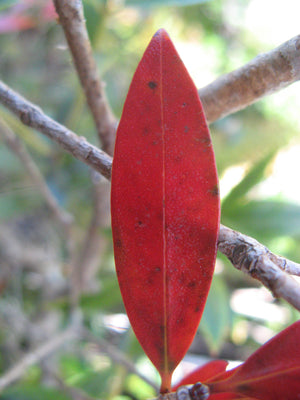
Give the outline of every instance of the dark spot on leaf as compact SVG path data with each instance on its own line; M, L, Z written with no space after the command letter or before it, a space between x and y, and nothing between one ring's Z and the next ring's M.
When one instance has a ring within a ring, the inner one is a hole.
M158 266L156 267L155 267L154 271L156 272L160 272L161 270L162 269Z
M115 242L115 246L119 248L123 247L122 246L122 243L120 239L117 239Z
M148 84L149 88L153 90L154 89L157 87L157 83L154 81L149 81Z
M237 385L236 389L239 393L243 393L244 394L248 392L250 388L248 384L242 383L244 384Z
M184 131L186 134L189 130L189 127L187 126L184 127Z
M194 313L198 313L200 311L200 307L198 306L197 306L194 311L196 312Z
M146 283L149 285L153 285L154 281L153 281L152 277L151 277L147 279Z
M217 185L215 185L209 192L214 196L218 196L219 194L219 189Z
M182 107L186 107L187 105L188 104L184 102L182 105Z
M190 288L192 288L196 287L197 283L196 281L193 281L189 282L187 286Z
M143 225L142 221L138 221L138 223L141 227L142 223Z

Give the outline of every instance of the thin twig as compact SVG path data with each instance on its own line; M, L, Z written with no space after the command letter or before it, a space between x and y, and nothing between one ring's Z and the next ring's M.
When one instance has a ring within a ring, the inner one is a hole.
M140 373L133 363L121 352L114 346L105 340L101 338L97 337L97 338L92 335L88 330L82 330L82 337L94 344L103 352L107 354L114 362L123 366L130 372L140 377L143 381L147 383L157 391L159 390L159 387L147 377Z
M87 142L85 137L80 137L43 113L39 107L31 103L15 92L0 81L0 102L18 117L24 124L33 128L44 134L52 140L59 144L64 149L76 158L85 163L100 173L107 178L110 179L112 159L109 155Z
M39 108L29 102L0 82L0 102L17 115L23 123L36 129L58 143L75 157L82 161L109 179L111 175L112 159L109 155L93 146L84 138L80 138L76 134L45 115ZM298 264L288 261L283 258L274 255L269 257L272 262L280 269L285 268L286 272L295 274L300 268ZM229 242L222 245L222 234L220 237L219 246L227 257L231 257L230 246L228 252L226 254L226 246L229 246ZM281 286L272 292L277 296L283 297L290 302L287 295L282 295L281 291L285 286ZM268 276L262 277L261 282L268 287L274 287L274 277L269 276L272 280L269 285L266 280ZM290 279L286 279L286 286L294 287Z
M199 90L199 95L202 101L207 121L211 122L242 109L263 97L284 88L300 79L300 34L269 52L260 55L242 67L230 73L220 77L210 84Z
M101 233L101 229L107 224L106 220L108 219L107 215L108 211L106 202L107 198L107 192L109 195L108 183L101 175L94 171L91 171L95 174L92 178L93 188L93 206L91 219L84 238L82 246L74 262L73 275L73 284L74 288L73 295L73 303L76 304L82 291L88 287L91 282L94 282L94 278L101 261L101 257L107 246L107 240Z
M75 334L74 329L67 329L67 330L59 334L36 349L23 357L20 361L3 375L0 379L0 393L7 387L19 379L27 372L28 368L38 363L48 356L52 354L65 344L76 338Z
M243 272L258 280L271 291L274 297L283 298L300 311L300 284L287 273L289 273L300 276L300 265L278 256L272 253L264 246L251 237L247 236L221 225L220 228L218 243L218 250L224 254L230 260L234 267Z
M82 390L78 388L71 386L68 385L62 380L58 374L52 374L52 376L55 380L58 386L67 396L72 398L74 400L95 400L95 397L92 397L87 394Z
M103 150L112 156L117 122L108 104L103 87L105 86L100 80L95 61L92 54L92 48L89 39L84 18L82 0L54 0L56 10L59 16L59 20L63 28L73 59L80 81L85 93L88 105L92 113L96 126Z
M60 206L50 190L49 189L39 169L24 145L6 123L0 118L0 137L2 137L6 144L10 149L20 160L23 166L37 188L43 196L46 203L53 215L58 221L62 226L64 230L69 231L69 227L73 220L73 218L70 214L60 207Z

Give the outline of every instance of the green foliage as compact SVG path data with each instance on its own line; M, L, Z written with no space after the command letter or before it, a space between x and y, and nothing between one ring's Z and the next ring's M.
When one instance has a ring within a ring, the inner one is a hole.
M41 400L39 399L48 400L53 400L54 397L57 400L70 400L72 399L71 395L67 395L62 392L58 390L34 384L31 385L25 384L21 385L17 385L6 390L1 395L1 400Z
M200 325L200 330L203 334L209 347L211 354L218 354L226 336L229 334L232 320L232 312L230 306L230 297L228 289L221 276L215 275L210 290Z
M149 7L168 6L182 6L180 7L186 6L204 3L211 0L147 0L126 0L125 3L129 6L135 6L149 8Z
M11 7L11 6L16 4L19 1L17 0L1 0L0 7L0 11L2 11L6 9L7 8Z
M162 27L168 31L193 77L199 80L199 87L207 84L216 77L244 64L258 54L272 48L260 42L254 36L254 30L239 23L251 2L185 0L128 0L124 2L101 0L84 0L84 8L87 26L95 57L111 107L119 118L134 70L150 38L156 30ZM70 282L70 268L65 237L52 218L47 219L56 242L47 234L47 240L36 246L27 247L28 241L35 242L31 224L17 235L12 235L15 227L24 226L25 217L33 216L40 221L40 215L48 216L43 198L32 183L18 159L1 142L0 147L0 317L1 375L27 352L38 346L41 340L25 333L28 326L36 326L38 333L46 320L52 318L46 330L57 321L57 330L68 323L70 316L68 286L59 291L61 282ZM299 128L289 117L285 108L267 98L246 109L215 122L211 127L222 191L222 178L231 167L242 166L246 172L222 200L222 223L252 236L270 247L272 251L295 260L300 260L300 207L283 193L276 195L259 190L273 174L273 167L279 153L287 146L299 142ZM54 21L40 21L30 30L0 35L0 67L1 79L14 89L39 106L49 115L95 144L99 145L95 129L71 61L60 26ZM74 215L79 252L93 212L92 186L89 169L46 138L26 127L4 109L0 107L0 115L25 144L59 203ZM127 372L91 345L72 352L65 349L58 352L54 369L69 389L74 388L96 398L119 399L152 397L152 389L142 384L139 378ZM125 313L114 270L112 248L110 243L98 264L91 287L80 298L80 307L85 325L93 334L103 337L124 353L138 368L145 369L143 352L130 330L118 330L105 322L105 317ZM208 344L211 353L219 354L225 343L237 349L232 340L232 320L234 316L230 302L233 293L241 288L258 285L233 268L225 257L219 257L222 271L215 276L199 330ZM49 399L66 400L72 397L61 388L56 389L43 385L43 365L39 365L35 378L25 377L1 394L1 400ZM278 303L285 318L280 325L288 324L299 317L287 307ZM104 225L99 231L99 242L111 242L111 229ZM0 12L5 12L22 1L1 0ZM253 329L246 333L245 346L256 341ZM252 327L261 329L265 325L264 321L251 321ZM47 254L33 266L30 259L42 254ZM229 357L242 359L244 355L240 350ZM239 318L247 327L248 316L239 314ZM295 175L293 185L297 186L297 171L286 172ZM53 248L50 253L45 253L49 247ZM265 21L273 17L268 14ZM232 12L237 18L233 21Z

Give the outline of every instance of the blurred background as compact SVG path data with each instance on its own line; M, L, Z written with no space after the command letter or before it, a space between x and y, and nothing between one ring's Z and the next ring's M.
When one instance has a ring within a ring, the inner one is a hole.
M70 250L70 238L49 212L45 200L17 156L1 141L0 150L0 375L16 364L20 358L68 327L72 316L72 253L83 270L83 282L76 304L82 323L93 337L115 346L140 371L158 385L158 376L137 342L131 330L122 303L114 269L108 200L109 184L94 176L87 166L68 155L45 137L24 126L4 109L0 107L0 117L13 131L26 147L60 206L73 216L72 235L73 251ZM219 76L243 65L262 52L268 51L299 33L300 2L296 0L277 2L270 0L212 0L204 2L193 0L83 0L85 17L97 64L111 106L118 119L135 68L153 34L162 27L167 30L198 88L206 85ZM300 187L297 176L300 166L300 84L297 83L211 125L211 133L216 155L222 201L222 223L257 239L276 253L296 261L300 261ZM78 81L65 40L50 0L0 0L0 76L5 83L39 106L50 116L98 146L97 134ZM187 356L176 372L175 379L200 362L216 357L236 361L243 360L273 335L300 317L287 303L273 299L270 293L253 280L234 269L221 254L217 261L215 276L197 336ZM123 363L116 363L109 351L86 339L73 344L67 343L40 363L27 369L22 378L0 394L1 399L89 399L142 399L155 396L155 389L127 370ZM96 248L86 250L85 240L90 229L96 230ZM94 226L95 209L100 217ZM100 206L95 199L96 193L101 200Z

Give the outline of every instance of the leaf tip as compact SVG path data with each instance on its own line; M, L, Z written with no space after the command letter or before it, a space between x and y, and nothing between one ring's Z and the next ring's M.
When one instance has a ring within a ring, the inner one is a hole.
M170 38L167 32L164 28L160 28L154 35L154 37L158 37L162 39L170 39Z

